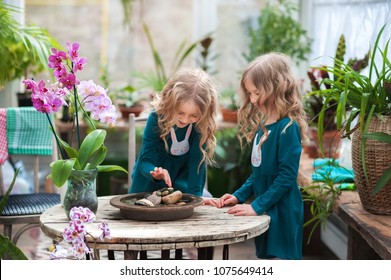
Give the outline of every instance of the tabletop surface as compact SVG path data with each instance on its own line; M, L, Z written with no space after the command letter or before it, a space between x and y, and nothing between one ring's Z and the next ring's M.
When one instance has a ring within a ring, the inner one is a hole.
M110 205L110 199L116 196L107 196L105 197L99 197L99 204L96 221L94 223L86 225L87 231L91 236L87 236L88 241L94 241L93 248L98 249L123 250L154 250L175 249L196 247L196 248L216 246L241 242L259 235L268 229L270 221L270 217L266 215L254 216L234 216L227 213L228 207L222 208L218 208L211 206L199 206L194 209L194 213L191 217L184 219L172 221L146 221L126 220L121 218L119 209ZM61 205L57 205L45 211L40 217L41 227L44 233L54 240L58 241L62 241L62 232L69 222ZM103 221L107 221L111 232L112 238L101 241L99 238L101 232L98 228L98 224Z

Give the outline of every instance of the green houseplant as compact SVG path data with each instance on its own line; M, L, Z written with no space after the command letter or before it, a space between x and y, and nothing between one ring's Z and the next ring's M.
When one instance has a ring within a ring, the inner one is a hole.
M238 95L235 89L231 86L221 91L219 95L220 106L220 110L224 121L237 123L237 111L239 108L237 99Z
M310 48L312 40L308 36L306 31L302 26L299 21L294 18L294 13L298 10L297 6L287 0L279 0L278 3L273 5L268 1L265 6L260 12L258 19L258 27L249 27L248 31L250 39L248 54L244 55L247 61L251 61L259 55L273 51L281 52L288 55L297 63L305 60L311 49Z
M202 40L198 40L189 44L184 40L178 47L176 51L174 59L172 63L171 68L166 68L161 57L159 52L155 46L152 35L149 30L148 25L144 23L143 26L144 32L147 37L148 42L151 50L154 62L154 69L149 72L135 72L134 75L138 82L137 89L149 89L155 92L160 92L172 74L176 72L182 65L188 56L194 51L197 46Z
M333 78L326 70L321 67L312 67L307 73L311 86L311 91L304 95L303 100L304 107L308 117L312 134L312 139L319 150L318 154L320 154L326 157L335 158L339 158L339 150L341 143L341 139L339 131L337 129L336 117L337 109L337 101L332 99L328 101L329 106L327 108L323 108L325 99L324 92L321 92L321 89L330 89L331 87L330 83L322 83L322 81ZM359 74L368 64L369 56L369 52L363 59L349 59L346 64ZM335 54L335 58L340 61L345 61L346 47L345 36L342 34L339 39ZM321 110L324 110L324 117L322 117L323 125L324 128L323 135L320 136L317 129ZM338 67L338 65L334 65L334 67Z
M57 42L54 40L46 30L32 25L23 26L12 17L13 13L20 13L21 11L16 7L0 2L0 52L2 55L0 62L0 89L8 82L20 78L25 77L29 74L35 74L49 69L47 66L47 57L50 55L50 46L58 46Z
M0 233L0 259L7 259L5 258L16 260L27 260L27 256L21 251L19 247L12 242L9 238ZM14 186L17 177L20 170L20 168L16 170L14 174L13 179L8 189L0 201L0 213L2 213L5 207L8 200L8 198Z
M150 99L151 95L155 92L159 92L161 91L171 75L177 71L188 57L196 48L201 43L205 44L206 41L209 37L204 38L188 44L185 40L181 42L177 49L172 63L171 68L167 68L161 57L160 53L156 47L151 33L147 24L143 23L143 29L148 41L149 47L150 47L154 63L154 69L144 72L133 72L132 75L135 79L134 85L131 84L127 85L116 91L115 95L116 101L121 112L125 118L131 113L135 113L136 116L145 109L144 103Z
M322 68L333 75L334 79L325 79L321 82L330 85L329 89L319 91L326 98L318 119L322 120L325 116L325 111L332 101L337 103L336 107L337 127L348 137L352 136L352 161L356 184L364 209L375 214L391 214L391 195L387 194L391 191L391 162L386 152L390 150L391 134L391 92L384 85L390 75L391 67L388 55L389 38L383 50L378 44L386 26L385 24L377 34L377 38L371 51L367 75L358 73L341 60L334 58L334 66L326 66ZM321 120L318 124L319 136L324 133L324 124ZM352 128L352 123L357 119L357 124Z

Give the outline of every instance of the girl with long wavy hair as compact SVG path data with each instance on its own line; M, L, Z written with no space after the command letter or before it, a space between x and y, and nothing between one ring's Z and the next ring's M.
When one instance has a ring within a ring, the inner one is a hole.
M252 148L251 161L252 173L244 184L232 194L225 194L216 203L217 207L235 205L228 210L228 213L239 216L252 216L266 214L270 216L271 220L268 231L255 238L256 254L258 258L267 259L302 259L303 213L303 202L297 179L302 145L302 140L307 141L307 123L302 104L298 81L294 73L290 59L285 55L278 53L268 53L257 58L249 64L242 74L241 84L242 94L242 103L238 113L239 135L242 145L250 144ZM253 197L254 199L249 203L244 203Z
M162 90L155 98L152 103L152 111L149 115L142 139L142 145L139 156L132 174L133 178L129 193L146 192L152 192L164 187L172 187L185 193L202 196L206 178L206 164L214 164L214 151L216 144L215 134L217 130L217 113L218 103L216 88L214 83L207 73L200 69L185 68L180 70L171 77Z

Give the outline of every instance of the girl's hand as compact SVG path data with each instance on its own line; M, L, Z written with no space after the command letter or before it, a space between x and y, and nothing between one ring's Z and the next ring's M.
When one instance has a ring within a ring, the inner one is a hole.
M227 211L228 214L232 214L235 216L256 216L258 215L254 210L250 204L239 204L234 206Z
M202 198L203 200L203 205L206 205L217 206L217 200L213 198Z
M172 187L172 184L170 176L167 170L162 168L163 167L155 167L153 171L150 171L150 173L155 180L164 180L166 184L168 187Z
M230 194L224 194L217 202L217 207L220 208L224 206L231 205L236 205L238 202L237 198L234 196Z

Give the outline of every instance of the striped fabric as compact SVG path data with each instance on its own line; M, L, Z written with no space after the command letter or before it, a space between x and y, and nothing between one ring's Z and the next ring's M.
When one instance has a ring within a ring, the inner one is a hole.
M6 125L7 113L7 109L4 108L0 108L0 165L3 165L6 160L7 160L9 156L8 151L8 143L6 133Z
M36 111L34 107L16 107L7 109L7 128L8 150L9 154L47 155L52 155L52 134L46 114ZM53 124L53 114L49 114Z

